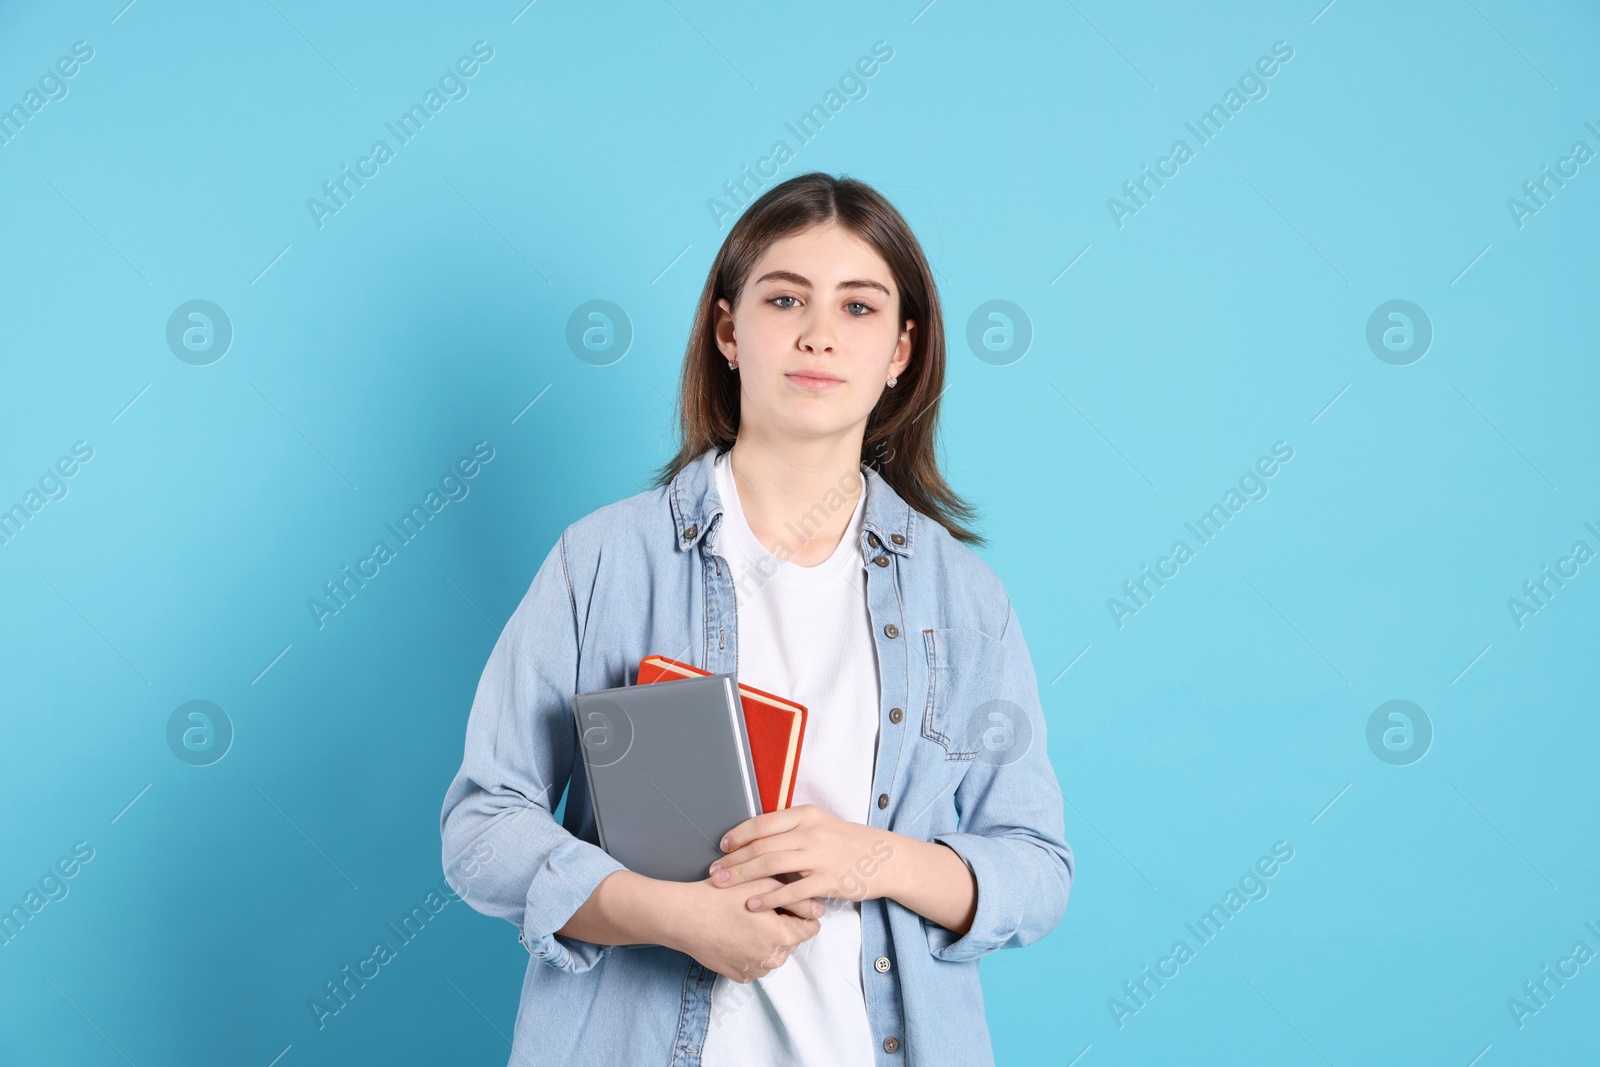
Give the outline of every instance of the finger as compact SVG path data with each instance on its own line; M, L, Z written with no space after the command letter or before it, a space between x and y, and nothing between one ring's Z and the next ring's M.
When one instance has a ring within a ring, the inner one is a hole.
M713 883L719 885L730 885L753 881L759 877L774 877L781 874L797 873L808 869L804 855L797 850L766 852L740 864L727 864L711 876Z
M813 876L785 884L780 883L778 888L767 891L757 891L746 899L746 907L753 911L768 910L784 907L814 895L821 887Z
M789 905L783 905L781 911L797 918L819 919L825 912L825 906L819 899L808 897Z
M816 919L808 919L788 916L778 912L779 916L786 920L786 930L796 947L820 931L820 922Z
M750 882L731 887L739 890L738 896L744 897L747 903L750 896L760 896L769 894L783 887L783 883L769 877L762 877Z
M775 878L767 877L760 877L747 882L734 884L728 887L742 889L749 893L763 893L782 886L784 883ZM709 878L704 880L709 883L715 885Z
M785 836L779 834L760 838L717 859L709 866L709 873L714 874L718 871L727 869L770 851L794 848Z
M738 849L753 840L792 828L796 823L796 817L792 809L781 810L752 817L740 823L730 830L723 838L720 846L724 852L730 852Z

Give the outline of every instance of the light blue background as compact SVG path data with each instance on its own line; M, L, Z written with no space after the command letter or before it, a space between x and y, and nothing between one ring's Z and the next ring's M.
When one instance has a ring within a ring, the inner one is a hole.
M1591 963L1519 1030L1505 1003L1600 925L1595 710L1600 565L1591 563L1519 630L1505 602L1600 523L1594 322L1600 162L1591 162L1519 229L1505 203L1580 140L1600 151L1595 8L1575 2L1137 4L812 4L799 8L673 2L322 6L295 0L219 5L101 2L8 7L0 23L0 105L10 106L79 39L95 56L0 152L5 254L0 259L0 506L10 506L80 439L95 455L0 553L1 706L0 908L15 905L78 840L96 855L0 954L0 1061L9 1064L503 1064L527 957L511 926L452 903L320 1032L306 1002L440 882L438 819L476 681L497 634L564 525L643 486L671 449L671 403L693 304L722 237L706 202L783 138L797 153L780 177L820 168L872 181L907 214L938 272L952 357L943 415L946 474L975 502L1033 652L1079 871L1064 924L1041 944L983 962L986 1007L1000 1063L1535 1064L1576 1062L1600 1037L1600 964ZM305 604L480 439L496 458L321 631ZM321 230L305 205L479 39L495 58ZM1280 439L1295 458L1120 630L1105 604ZM1296 850L1269 887L1120 1029L1106 1002L1156 960L1278 840ZM1294 58L1121 229L1105 203L1170 145L1278 40ZM168 315L193 298L222 305L237 332L225 358L202 368L178 360L164 340ZM1367 717L1391 698L1417 702L1437 733L1421 762L1391 767L1367 748ZM220 763L190 767L166 746L168 716L193 698L220 704L237 733ZM1391 298L1425 308L1436 336L1420 362L1392 367L1366 347L1367 316ZM596 367L567 348L567 317L593 298L621 305L636 335L623 359ZM1035 334L1023 359L997 367L966 347L968 317L995 298L1021 306ZM784 130L881 39L895 54L809 145Z

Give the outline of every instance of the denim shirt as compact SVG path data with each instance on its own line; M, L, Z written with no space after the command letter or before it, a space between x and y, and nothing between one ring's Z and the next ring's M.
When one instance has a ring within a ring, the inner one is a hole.
M603 946L556 934L605 877L623 866L599 848L570 701L573 694L631 684L641 658L660 653L717 673L738 671L734 577L709 540L723 516L709 449L663 486L602 507L566 527L493 647L470 709L462 765L447 791L441 816L442 860L451 884L475 910L513 922L529 953L510 1065L610 1064L699 1067L716 974L682 952L655 945ZM993 1064L979 978L979 959L998 949L1028 945L1053 930L1065 912L1075 861L1064 835L1063 798L1048 756L1037 682L1017 616L995 571L939 524L911 508L868 463L861 464L866 494L862 530L868 606L879 669L879 732L869 824L954 849L975 876L977 896L973 925L962 937L885 897L862 901L861 980L879 1066ZM552 815L565 789L567 802L560 823Z

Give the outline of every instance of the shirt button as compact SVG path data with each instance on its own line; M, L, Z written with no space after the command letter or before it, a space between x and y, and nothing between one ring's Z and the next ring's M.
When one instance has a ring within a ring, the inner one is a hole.
M883 555L879 555L872 561L877 565L881 567L888 566L889 562L888 558Z
M868 540L870 545L873 547L880 547L882 543L876 534L869 532Z
M897 724L902 721L903 715L902 709L895 707L890 710L889 717L891 722Z
M898 637L900 631L896 625L891 623L884 626L884 632L886 636L892 639Z
M877 805L879 809L886 809L889 803L889 796L886 794L880 794L877 799Z
M886 957L879 956L874 962L875 969L880 973L885 973L889 971L891 967L890 960Z
M888 1053L894 1053L898 1051L900 1047L899 1041L895 1038L891 1036L884 1039L883 1044L884 1051Z
M897 533L891 535L891 540L897 545L902 545L905 543L905 539L903 535Z
M692 539L696 536L698 530L697 525L692 525L685 529L682 535L685 540Z

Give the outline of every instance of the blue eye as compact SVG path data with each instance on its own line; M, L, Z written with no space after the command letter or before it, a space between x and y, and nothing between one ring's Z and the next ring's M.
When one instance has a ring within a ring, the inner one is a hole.
M858 301L846 305L847 307L859 307L864 310L859 313L851 313L859 317L874 310L870 306Z
M782 295L772 298L771 302L775 303L781 300L794 300L798 299L790 295ZM778 305L782 307L786 308L790 305Z

